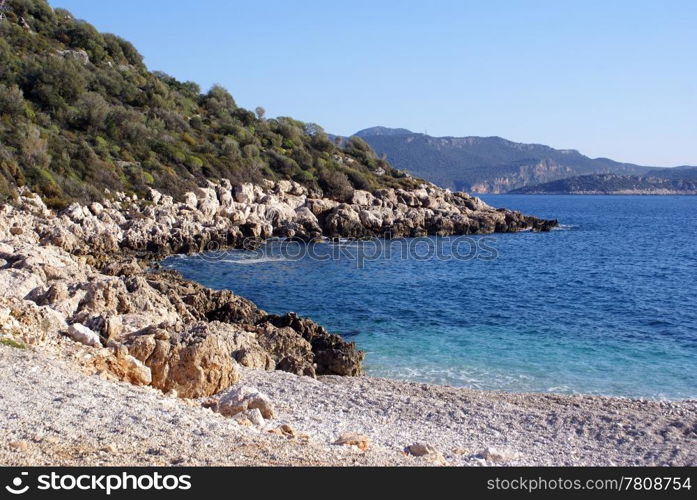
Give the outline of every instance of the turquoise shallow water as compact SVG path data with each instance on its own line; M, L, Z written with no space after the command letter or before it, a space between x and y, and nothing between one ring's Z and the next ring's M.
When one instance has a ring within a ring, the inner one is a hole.
M470 239L428 238L378 243L345 242L309 245L273 242L254 252L239 251L168 259L163 263L210 287L231 289L271 312L297 311L354 341L367 352L366 369L372 375L486 389L512 391L545 391L662 398L697 398L697 197L569 196L523 196L501 195L484 197L487 202L544 217L559 218L563 229L544 234L528 233L497 235ZM364 262L358 265L356 255L364 255Z

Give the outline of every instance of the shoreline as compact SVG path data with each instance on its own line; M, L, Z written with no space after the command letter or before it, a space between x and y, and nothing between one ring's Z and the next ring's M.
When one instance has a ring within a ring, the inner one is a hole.
M645 401L626 398L538 393L505 393L398 381L367 376L359 377L320 376L316 379L280 371L243 369L239 385L261 391L273 401L275 416L259 425L221 415L206 407L207 400L181 399L149 387L104 379L103 374L90 376L79 370L92 349L62 338L54 349L16 349L0 345L0 385L13 389L3 391L4 409L15 417L0 420L5 441L0 446L0 461L6 465L143 465L166 466L232 465L447 466L697 465L697 401ZM367 439L367 449L334 444L346 432ZM403 453L405 448L417 443L428 445L433 451L421 457Z
M480 193L484 195L504 195L527 196L539 196L543 195L564 196L639 196L643 197L650 196L696 196L697 192L683 192L679 191L671 192L634 192L630 191L624 192L622 191L612 192L592 191L584 192L533 192L517 193L513 192L503 193Z
M476 199L431 187L417 194L398 194L413 205L403 220L393 218L405 209L388 208L360 192L353 206L288 193L297 185L267 186L275 195L254 187L202 189L180 205L155 192L146 203L135 199L84 206L75 204L59 214L48 211L39 198L25 192L17 206L0 206L0 338L0 384L5 385L0 456L4 464L273 465L376 465L689 464L697 463L697 402L658 402L590 396L488 392L360 376L363 356L354 344L295 314L270 315L234 292L211 290L169 271L147 272L148 262L178 252L208 250L210 242L242 242L246 238L311 235L312 214L323 234L362 237L379 213L392 218L392 224L409 237L428 233L435 228L466 229L480 233L551 229L558 224L491 207ZM451 201L440 213L429 207ZM307 205L324 207L316 217ZM416 217L416 226L403 225Z

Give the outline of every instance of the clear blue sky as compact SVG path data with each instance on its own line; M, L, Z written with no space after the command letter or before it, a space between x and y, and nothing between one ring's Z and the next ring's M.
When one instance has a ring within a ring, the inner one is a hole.
M265 106L268 116L289 116L318 123L330 132L346 135L373 125L403 127L433 135L498 135L515 141L544 143L559 148L575 148L588 155L653 165L697 164L697 2L693 1L465 1L332 1L120 0L49 0L54 7L65 7L103 31L113 32L135 43L150 68L162 70L182 80L194 80L206 89L216 82L228 88L242 107Z

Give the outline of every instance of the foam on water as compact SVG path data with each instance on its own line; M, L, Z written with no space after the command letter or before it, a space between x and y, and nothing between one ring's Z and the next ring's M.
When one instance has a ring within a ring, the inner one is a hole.
M262 257L258 258L250 258L228 259L222 259L218 262L236 264L251 265L255 264L270 263L285 262L289 259L278 257Z
M580 226L572 224L559 224L559 225L553 228L552 227L552 231L566 231L576 229Z

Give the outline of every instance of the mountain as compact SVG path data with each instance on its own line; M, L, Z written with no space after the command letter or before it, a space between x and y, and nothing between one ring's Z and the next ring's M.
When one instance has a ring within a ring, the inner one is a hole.
M639 176L628 176L612 174L598 174L579 176L558 180L534 186L528 186L511 191L514 194L638 194L655 195L674 194L697 195L697 167L682 169L671 169L667 172L652 170L647 175Z
M392 165L445 187L474 192L505 192L523 187L586 174L612 173L623 175L641 175L656 168L618 162L605 158L590 158L573 149L558 150L545 145L517 143L498 137L435 137L402 129L388 129L384 127L374 127L359 131L355 135L363 139L379 154L384 154Z
M63 9L54 9L44 0L0 0L0 202L17 197L17 187L26 185L43 196L49 206L62 207L75 200L92 201L105 197L105 190L139 194L152 187L178 198L210 179L227 178L234 182L289 178L335 199L345 200L355 188L374 190L384 187L413 187L419 182L396 170L380 158L360 138L351 138L338 147L319 126L285 117L265 119L262 107L253 112L239 107L228 91L217 85L204 93L195 82L182 82L162 72L149 71L134 45L115 35L101 32Z
M375 136L396 136L414 134L410 130L403 128L391 128L378 126L362 130L353 135L364 138Z

